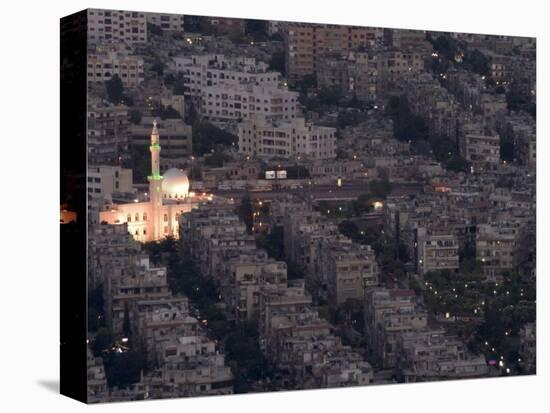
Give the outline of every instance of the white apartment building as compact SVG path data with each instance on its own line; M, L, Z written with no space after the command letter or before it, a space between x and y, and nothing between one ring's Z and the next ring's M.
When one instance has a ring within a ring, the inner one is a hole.
M95 198L101 198L110 197L115 192L128 193L133 192L133 178L132 169L123 168L119 166L105 165L89 165L88 167L87 182L88 194Z
M298 117L298 99L299 93L278 88L245 84L234 85L226 84L215 86L207 86L203 90L200 108L201 114L207 119L223 121L233 121L246 120L251 118L251 116L261 114L273 119L280 120L289 120Z
M219 54L209 54L207 55L197 55L173 58L175 69L183 73L185 82L187 86L186 94L195 98L200 98L205 87L226 84L238 85L242 83L245 84L268 86L276 88L281 81L281 73L268 70L269 65L267 63L258 61L254 58L242 56L243 57L229 57Z
M239 151L246 155L263 158L280 157L294 157L305 156L315 159L334 159L336 155L336 147L335 128L319 126L314 125L301 117L281 122L262 116L257 116L238 125Z
M117 43L124 42L128 44L143 43L147 43L147 37L146 14L142 12L137 12L117 10L110 10L88 9L88 41L94 44L106 42L107 43Z
M144 81L144 71L143 58L136 56L131 56L123 53L111 52L88 54L87 71L87 80L93 82L101 82L109 80L115 75L118 75L125 87L134 87Z

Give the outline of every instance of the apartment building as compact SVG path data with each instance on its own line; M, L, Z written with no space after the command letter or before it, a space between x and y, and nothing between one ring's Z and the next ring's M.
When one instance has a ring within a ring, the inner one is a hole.
M224 266L225 268L219 280L221 286L222 298L235 313L235 319L240 322L245 321L249 321L258 316L259 295L261 290L265 285L269 285L279 287L286 287L287 283L287 264L283 261L278 261L268 258L267 252L257 249L255 250L239 252L229 256Z
M173 337L159 345L158 358L160 362L160 367L147 377L151 390L162 398L175 397L231 394L233 390L233 376L229 367L225 365L224 355L219 353L214 342L203 333L193 335Z
M373 370L369 363L365 361L362 356L342 344L340 338L334 335L332 325L320 317L318 312L311 308L311 298L305 291L303 280L293 280L285 289L268 286L262 290L260 295L259 318L260 347L277 366L282 375L281 380L282 387L292 389L307 383L307 388L313 388L349 385L369 384L373 377Z
M107 402L109 394L105 372L103 361L102 357L94 357L89 347L87 348L87 398L86 403L98 403Z
M133 178L132 169L124 168L119 166L107 165L88 165L87 182L87 187L88 195L94 198L110 198L114 192L125 193L129 193L133 192Z
M368 348L379 365L384 368L391 368L397 366L399 355L399 339L402 334L411 331L421 330L427 326L427 311L418 304L415 293L411 290L377 288L366 291L364 306L365 314L365 329L367 333Z
M296 81L309 74L314 74L321 61L329 55L345 55L349 52L358 48L368 46L383 38L383 29L373 28L300 23L287 24L284 31L286 73L290 81Z
M405 49L411 47L416 47L423 43L427 43L426 38L426 32L422 30L396 29L387 29L387 33L392 46L401 49Z
M113 51L108 52L90 53L87 56L87 78L89 82L102 82L110 80L113 76L117 75L121 79L122 83L125 87L135 87L144 81L144 65L143 58L125 53Z
M187 161L192 154L192 129L191 125L186 124L184 120L180 118L162 119L157 121L157 127L159 135L162 136L162 149L161 168L166 169L176 167L181 167L184 162ZM141 119L140 125L129 125L128 132L131 146L144 150L150 145L151 128L150 126L156 118L146 116Z
M146 13L117 10L88 9L88 41L93 44L108 43L125 43L130 45L137 44L143 44L147 42L147 28Z
M495 168L500 162L500 135L495 135L466 134L464 138L464 156L467 161L471 163L474 170L478 171Z
M250 120L238 124L239 152L254 158L295 158L306 157L319 160L324 159L334 159L336 155L336 128L317 126L301 117L286 121L277 121L265 116L254 116Z
M502 280L503 272L512 270L517 263L517 255L519 247L519 241L521 238L522 228L521 224L514 222L501 222L492 222L485 224L481 224L477 226L476 242L476 260L482 264L485 275L489 281L497 281Z
M533 171L536 166L536 121L528 114L524 112L515 112L508 114L501 112L498 118L496 129L502 139L506 139L510 142L514 142L514 159L521 165L526 166Z
M254 236L246 232L246 226L241 222L233 210L234 206L230 204L219 208L200 208L180 216L180 232L182 241L190 246L193 259L198 266L202 274L219 274L223 273L226 260L229 255L247 251L253 251L257 248Z
M420 274L424 274L431 271L448 270L457 270L459 267L459 244L457 236L449 231L445 226L439 227L437 223L432 226L427 228L423 227L416 229L416 256L417 267Z
M522 365L527 372L536 372L536 323L526 323L520 330L519 334L520 342L520 346L519 353L521 357L521 361Z
M114 105L105 101L97 100L90 100L87 113L88 123L87 133L88 141L88 161L92 164L114 164L119 161L119 157L127 151L129 146L128 123L128 110L126 106L122 105Z
M204 54L206 55L178 56L173 58L174 69L182 73L185 85L186 95L196 99L201 98L203 89L208 86L219 86L223 84L239 85L240 84L249 84L270 87L278 87L282 80L279 72L269 70L269 64L259 61L252 57L240 56L236 57L232 56L226 56L222 54Z
M335 307L344 303L349 299L354 300L363 301L365 296L364 290L378 285L378 276L379 272L374 253L370 246L357 244L346 238L335 240L320 241L319 268L323 274L323 278L327 280L327 285L329 302Z
M141 300L134 303L132 307L132 330L133 338L141 344L149 356L148 362L152 365L158 365L159 361L157 354L161 345L172 337L196 335L200 329L196 319L190 316L188 299L185 297L174 297L170 298Z
M282 87L266 86L246 83L232 84L223 83L219 85L203 87L199 111L207 119L218 121L236 121L247 120L256 115L262 115L275 120L291 120L298 117L299 111L298 92L288 90Z
M114 279L120 276L138 260L147 256L141 251L140 243L139 245L128 232L127 224L117 225L98 225L91 225L88 231L88 287L92 289L101 285L104 287L108 284L110 278Z
M160 13L146 12L145 15L147 23L155 25L159 27L164 31L184 32L184 16L179 14Z
M166 268L162 267L153 267L150 263L148 258L141 258L119 276L117 277L109 277L104 291L107 291L106 302L106 319L107 323L115 334L121 334L123 331L124 319L129 317L132 306L139 301L146 299L155 299L170 298L171 294L169 288L167 279Z
M488 372L487 361L483 355L474 355L467 348L465 344L456 337L449 335L442 329L426 329L402 333L399 339L400 355L400 364L405 382L461 379L470 378L477 378L487 376Z

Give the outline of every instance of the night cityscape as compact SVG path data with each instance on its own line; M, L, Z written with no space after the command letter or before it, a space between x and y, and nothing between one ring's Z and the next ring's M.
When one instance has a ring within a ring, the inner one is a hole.
M61 206L61 226L83 220L87 221L87 398L92 403L528 375L536 374L536 38L107 10L89 9L87 15L87 217L78 216L69 198Z

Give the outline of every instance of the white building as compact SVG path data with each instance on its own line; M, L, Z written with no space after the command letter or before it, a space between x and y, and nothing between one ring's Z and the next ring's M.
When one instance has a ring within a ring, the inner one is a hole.
M119 43L124 42L128 44L143 43L147 43L147 30L145 13L119 10L110 10L88 9L88 41L93 44L105 42L111 43Z
M299 93L281 88L248 84L223 84L216 86L207 86L203 90L200 108L201 114L207 119L223 121L236 121L249 119L254 115L261 114L273 119L282 120L295 119L298 115L298 99Z
M278 86L281 80L280 72L270 71L267 63L258 61L254 58L248 57L227 57L223 55L207 54L209 55L197 55L173 58L175 69L183 73L185 82L188 88L187 94L198 99L202 96L203 88L210 86L218 86L224 84L230 84L237 85L242 83L276 87Z
M280 122L263 116L256 116L238 125L239 152L254 157L266 158L277 157L292 157L305 156L315 159L334 159L336 155L336 147L335 128L316 126L300 117Z

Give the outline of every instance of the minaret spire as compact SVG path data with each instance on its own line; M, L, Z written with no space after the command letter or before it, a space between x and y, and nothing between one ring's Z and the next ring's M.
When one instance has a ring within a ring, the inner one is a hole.
M153 126L151 134L151 144L150 148L151 154L151 160L152 176L151 174L152 179L160 179L160 152L161 148L159 142L159 135L157 127L157 123L156 118L153 122Z
M163 178L160 173L160 152L161 148L159 142L160 142L156 118L153 122L153 126L151 134L151 143L150 147L151 157L151 175L148 177L149 181L149 189L152 218L149 222L152 239L156 240L160 239L162 235L161 228L163 228L162 216L161 212L162 208L162 184Z

